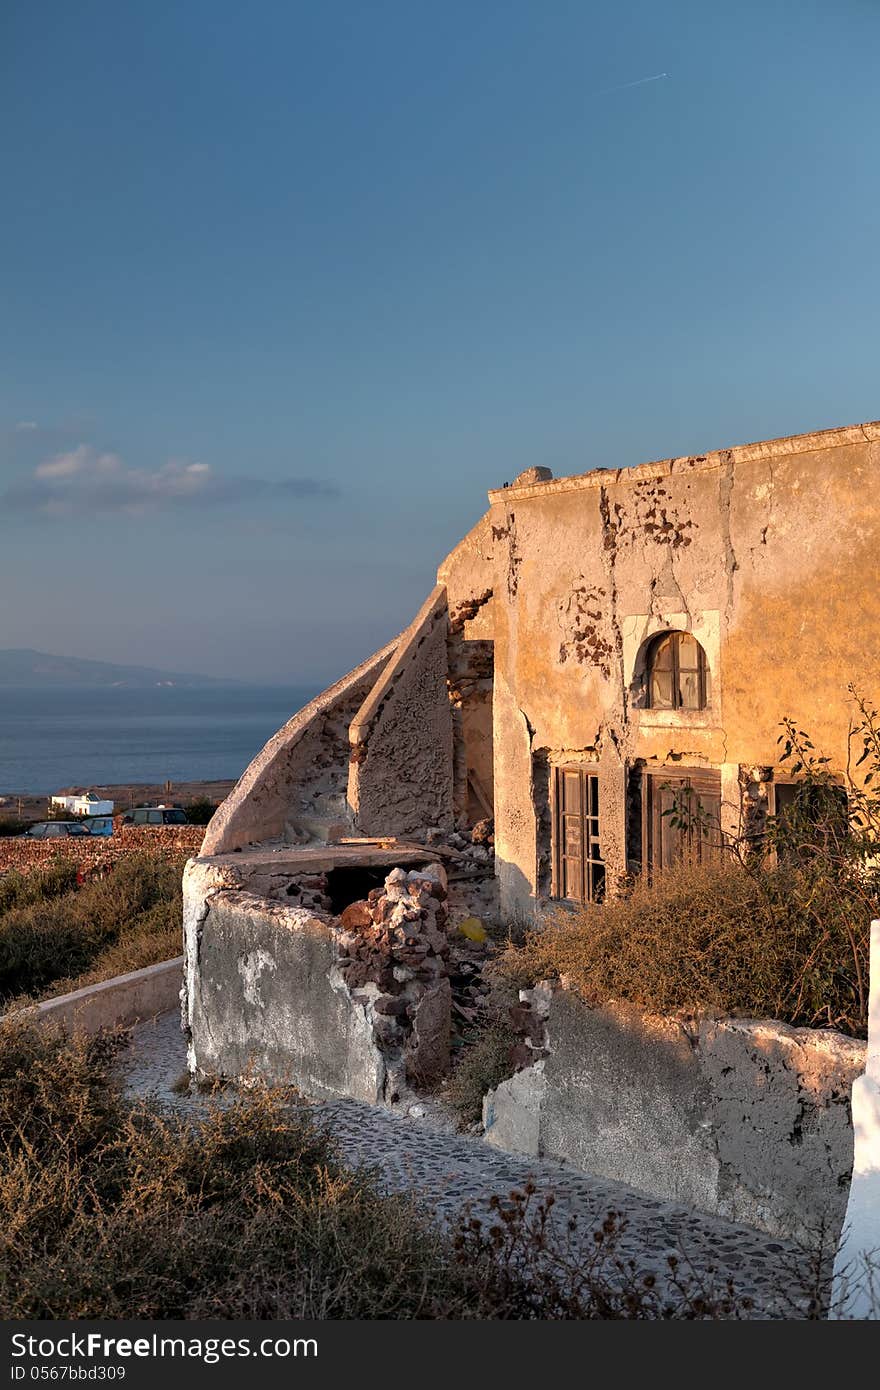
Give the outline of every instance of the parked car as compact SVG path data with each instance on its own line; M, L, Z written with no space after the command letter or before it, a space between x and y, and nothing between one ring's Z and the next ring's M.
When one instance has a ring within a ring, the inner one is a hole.
M113 815L86 817L82 823L88 830L91 835L107 837L112 836L113 832Z
M136 807L123 815L122 824L143 825L180 825L188 823L185 811L180 807L160 806L144 806Z
M38 839L50 839L89 836L90 830L81 822L49 821L34 823L26 833L24 837Z

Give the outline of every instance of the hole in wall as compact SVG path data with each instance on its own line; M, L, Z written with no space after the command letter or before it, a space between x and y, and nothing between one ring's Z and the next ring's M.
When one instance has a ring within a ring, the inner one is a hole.
M384 865L375 866L348 866L333 868L326 873L327 886L326 891L331 903L331 909L334 915L339 915L349 904L365 899L371 889L383 886L387 875L397 866L393 860ZM408 870L421 867L432 861L426 858L422 864L408 864L404 867Z

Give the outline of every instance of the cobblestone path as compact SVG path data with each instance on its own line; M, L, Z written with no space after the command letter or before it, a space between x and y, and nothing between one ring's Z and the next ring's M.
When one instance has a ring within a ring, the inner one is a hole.
M739 1296L754 1299L754 1317L795 1317L804 1305L809 1263L803 1252L791 1243L671 1202L660 1201L621 1184L592 1176L554 1162L500 1152L479 1139L455 1133L433 1105L419 1118L350 1100L315 1103L315 1112L331 1129L347 1162L378 1169L385 1189L414 1195L438 1220L454 1221L468 1202L476 1215L483 1215L493 1194L503 1196L532 1178L538 1194L554 1193L554 1218L562 1229L572 1215L577 1218L579 1237L588 1242L610 1210L623 1214L626 1226L616 1245L618 1258L634 1263L640 1274L650 1272L665 1280L667 1255L674 1252L695 1282L721 1290L730 1280ZM206 1101L175 1095L171 1088L185 1070L185 1049L176 1012L137 1027L124 1063L128 1087L140 1094L150 1093L177 1106L198 1107Z

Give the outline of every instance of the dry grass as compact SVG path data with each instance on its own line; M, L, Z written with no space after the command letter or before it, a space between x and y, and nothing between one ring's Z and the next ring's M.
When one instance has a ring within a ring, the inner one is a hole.
M208 1107L200 1119L188 1121L152 1103L125 1104L112 1068L122 1037L67 1041L46 1031L8 1022L0 1027L0 1315L7 1319L184 1318L274 1319L439 1318L644 1318L737 1316L742 1308L728 1289L714 1295L693 1282L677 1281L666 1294L615 1257L616 1218L610 1215L584 1258L566 1239L557 1244L548 1222L553 1199L535 1202L533 1188L497 1199L489 1221L465 1217L457 1234L450 1237L404 1197L383 1195L370 1172L347 1170L310 1110L285 1094L256 1088L224 1107Z
M777 1019L797 1026L832 1027L859 1037L865 1036L867 959L870 915L865 906L864 884L850 887L848 881L808 867L757 867L752 871L731 863L666 871L652 886L638 880L627 898L571 913L561 909L543 927L530 931L522 948L509 947L502 964L509 976L524 985L545 977L562 977L588 1001L627 1000L651 1012L710 1012Z
M0 1004L6 1008L48 997L180 954L182 909L181 878L184 859L173 862L145 853L129 855L103 877L76 887L76 865L59 858L41 871L27 874L10 874L0 881Z

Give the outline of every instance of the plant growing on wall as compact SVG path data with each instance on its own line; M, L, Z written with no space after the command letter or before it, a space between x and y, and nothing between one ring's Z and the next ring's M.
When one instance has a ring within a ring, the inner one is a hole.
M864 1022L867 1011L869 922L880 913L880 714L852 684L848 688L854 708L849 730L847 768L835 772L830 758L817 750L810 736L789 717L781 721L779 766L792 778L789 800L768 818L763 834L746 833L742 824L736 834L724 833L694 798L677 793L665 815L672 826L704 840L712 834L724 853L750 875L769 911L788 916L794 932L806 925L813 944L792 980L792 1013L799 1016L807 998L813 999L815 1021L822 1021L822 994L830 961L853 998L853 1014ZM829 1011L824 1021L835 1022Z

